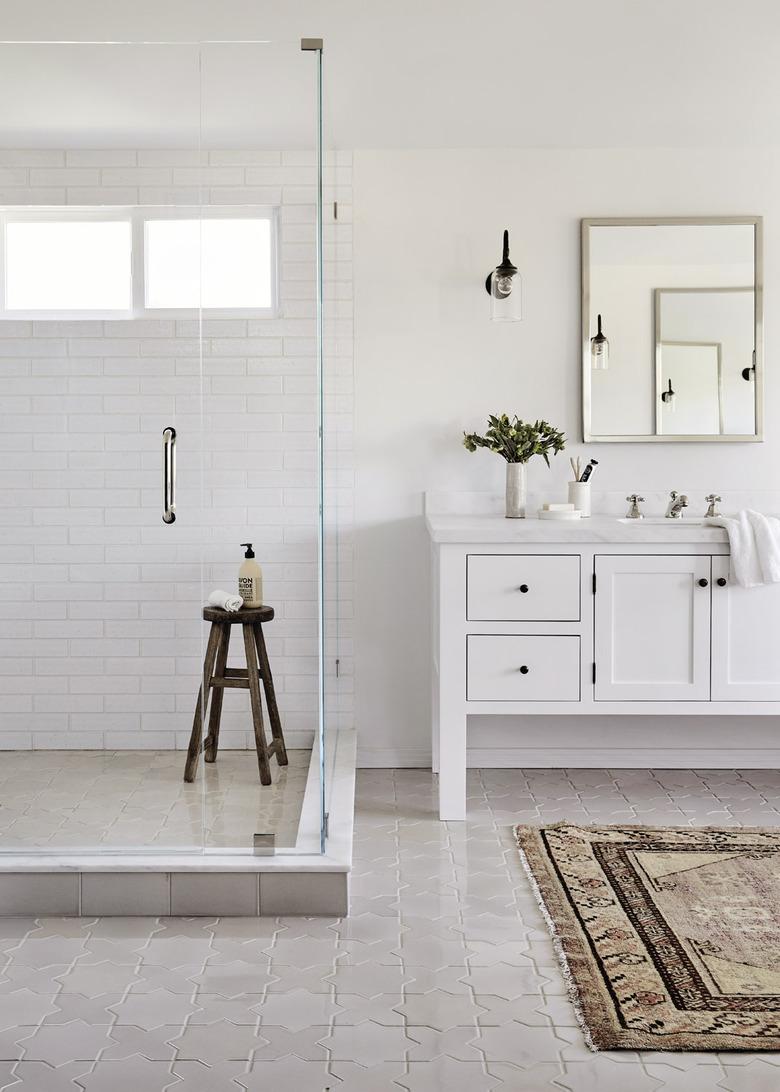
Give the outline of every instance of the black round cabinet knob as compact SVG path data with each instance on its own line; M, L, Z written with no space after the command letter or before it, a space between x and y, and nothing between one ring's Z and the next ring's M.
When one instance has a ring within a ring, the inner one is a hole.
M521 674L526 674L530 671L529 670L528 666L524 665L519 668Z
M702 578L698 580L698 585L703 588L707 587L709 582L706 578Z
M526 584L521 584L519 587L519 591L522 593L527 593L529 590L529 586Z
M726 586L728 582L726 578L725 577L721 577L717 579L717 585L720 587L724 587Z

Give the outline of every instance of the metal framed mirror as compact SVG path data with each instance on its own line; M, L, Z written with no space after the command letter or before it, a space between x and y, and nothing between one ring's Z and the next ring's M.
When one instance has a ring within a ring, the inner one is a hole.
M590 218L582 220L582 383L583 439L587 442L753 442L763 440L763 289L761 216L678 218Z

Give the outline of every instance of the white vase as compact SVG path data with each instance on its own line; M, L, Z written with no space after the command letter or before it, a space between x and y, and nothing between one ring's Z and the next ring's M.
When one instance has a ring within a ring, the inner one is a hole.
M516 463L506 462L506 478L505 511L506 518L525 518L526 514L527 488L526 483L526 465L522 463Z

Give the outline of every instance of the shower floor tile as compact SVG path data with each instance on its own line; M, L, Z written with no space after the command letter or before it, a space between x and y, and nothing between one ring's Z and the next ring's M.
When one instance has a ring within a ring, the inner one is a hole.
M190 784L183 782L184 751L4 751L0 767L0 850L45 846L54 850L104 848L185 848L190 847L249 848L255 833L275 833L277 847L293 846L296 840L310 760L310 750L290 750L287 768L272 765L273 784L261 786L254 751L222 751L214 764L201 763L196 780Z

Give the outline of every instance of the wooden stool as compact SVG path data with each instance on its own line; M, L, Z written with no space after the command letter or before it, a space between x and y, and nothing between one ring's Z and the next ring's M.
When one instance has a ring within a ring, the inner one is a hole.
M242 608L237 612L228 612L219 608L207 607L203 609L203 618L211 624L204 662L202 683L199 691L184 774L185 783L194 781L200 750L203 745L206 762L215 762L217 755L224 688L249 689L256 747L261 784L271 785L269 758L275 753L279 766L288 765L288 760L269 661L261 624L274 618L274 608L263 606L258 608ZM230 669L226 667L232 625L242 625L247 668ZM272 743L267 746L263 723L260 679L263 684L272 732ZM211 707L207 738L201 744L202 727L212 688Z

